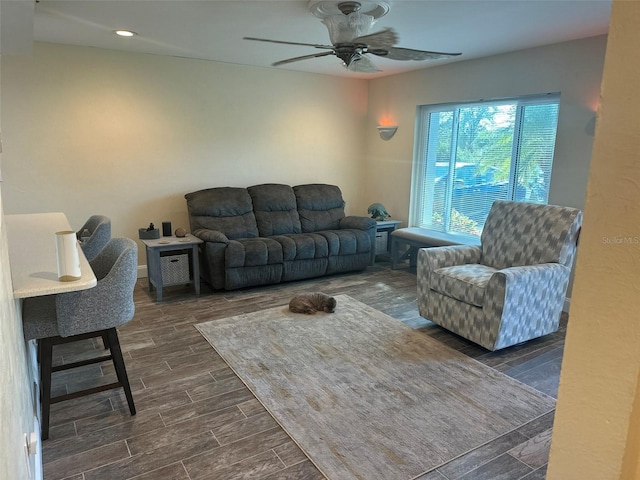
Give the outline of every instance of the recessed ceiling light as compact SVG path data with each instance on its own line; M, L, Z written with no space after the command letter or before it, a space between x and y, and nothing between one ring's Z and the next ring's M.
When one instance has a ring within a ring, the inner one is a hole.
M126 37L132 37L138 34L134 32L127 30L115 30L114 33L119 36Z

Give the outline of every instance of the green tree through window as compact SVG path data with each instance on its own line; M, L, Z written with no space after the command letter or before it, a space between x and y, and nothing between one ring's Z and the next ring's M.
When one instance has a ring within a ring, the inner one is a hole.
M410 224L451 234L479 236L493 200L502 199L540 203L547 203L557 126L559 94L548 94L539 96L486 102L424 106L418 109L418 125L412 183Z

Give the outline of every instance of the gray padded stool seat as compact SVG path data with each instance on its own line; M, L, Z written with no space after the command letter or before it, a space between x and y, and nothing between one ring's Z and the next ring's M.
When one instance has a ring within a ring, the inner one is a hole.
M42 411L42 439L46 440L49 434L50 404L59 402L110 389L123 387L131 415L135 415L135 407L117 334L116 327L130 321L134 314L133 292L137 275L137 245L132 239L114 237L90 263L97 280L97 286L86 290L24 299L23 307L23 331L26 340L38 340L38 355L40 363L40 380ZM116 382L51 398L51 376L53 372L101 362L113 360L117 376ZM52 366L53 346L101 336L111 354L68 364Z
M107 244L111 238L111 222L109 218L103 215L92 215L77 232L77 238L80 240L82 233L85 229L89 231L90 237L86 240L81 242L80 245L84 254L88 261L93 260L97 255Z

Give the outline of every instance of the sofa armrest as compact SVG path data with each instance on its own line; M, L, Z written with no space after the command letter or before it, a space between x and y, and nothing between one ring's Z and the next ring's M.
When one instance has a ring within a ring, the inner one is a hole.
M366 232L369 238L370 248L370 255L369 262L372 266L375 262L375 243L377 222L372 217L358 216L346 216L341 219L339 223L339 229L349 229L360 230Z
M215 230L199 229L195 231L194 230L193 235L206 242L212 242L223 243L228 244L230 240L228 238L225 234L219 231Z
M373 218L362 216L346 216L340 220L339 225L339 229L355 229L362 230L366 231L371 229L375 229L377 224Z
M542 264L505 268L494 273L487 285L485 293L485 326L491 329L491 333L496 339L495 349L502 348L501 341L508 344L512 343L508 336L517 334L526 339L536 337L557 330L560 315L564 302L570 275L570 268L558 263L546 263Z

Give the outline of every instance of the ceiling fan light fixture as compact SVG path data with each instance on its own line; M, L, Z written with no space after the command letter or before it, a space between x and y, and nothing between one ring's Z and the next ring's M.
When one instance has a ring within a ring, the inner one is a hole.
M328 16L322 19L322 23L327 27L330 39L332 44L351 43L354 38L367 35L375 22L374 17L369 15L358 12L354 12L347 15L340 14Z
M307 7L312 14L317 17L322 19L328 16L342 14L340 7L340 5L358 3L360 13L369 15L377 19L386 15L389 11L391 6L391 2L382 0L353 2L330 0L309 0L307 3Z
M137 35L137 33L129 30L119 29L118 30L114 30L113 34L123 37L132 37Z

